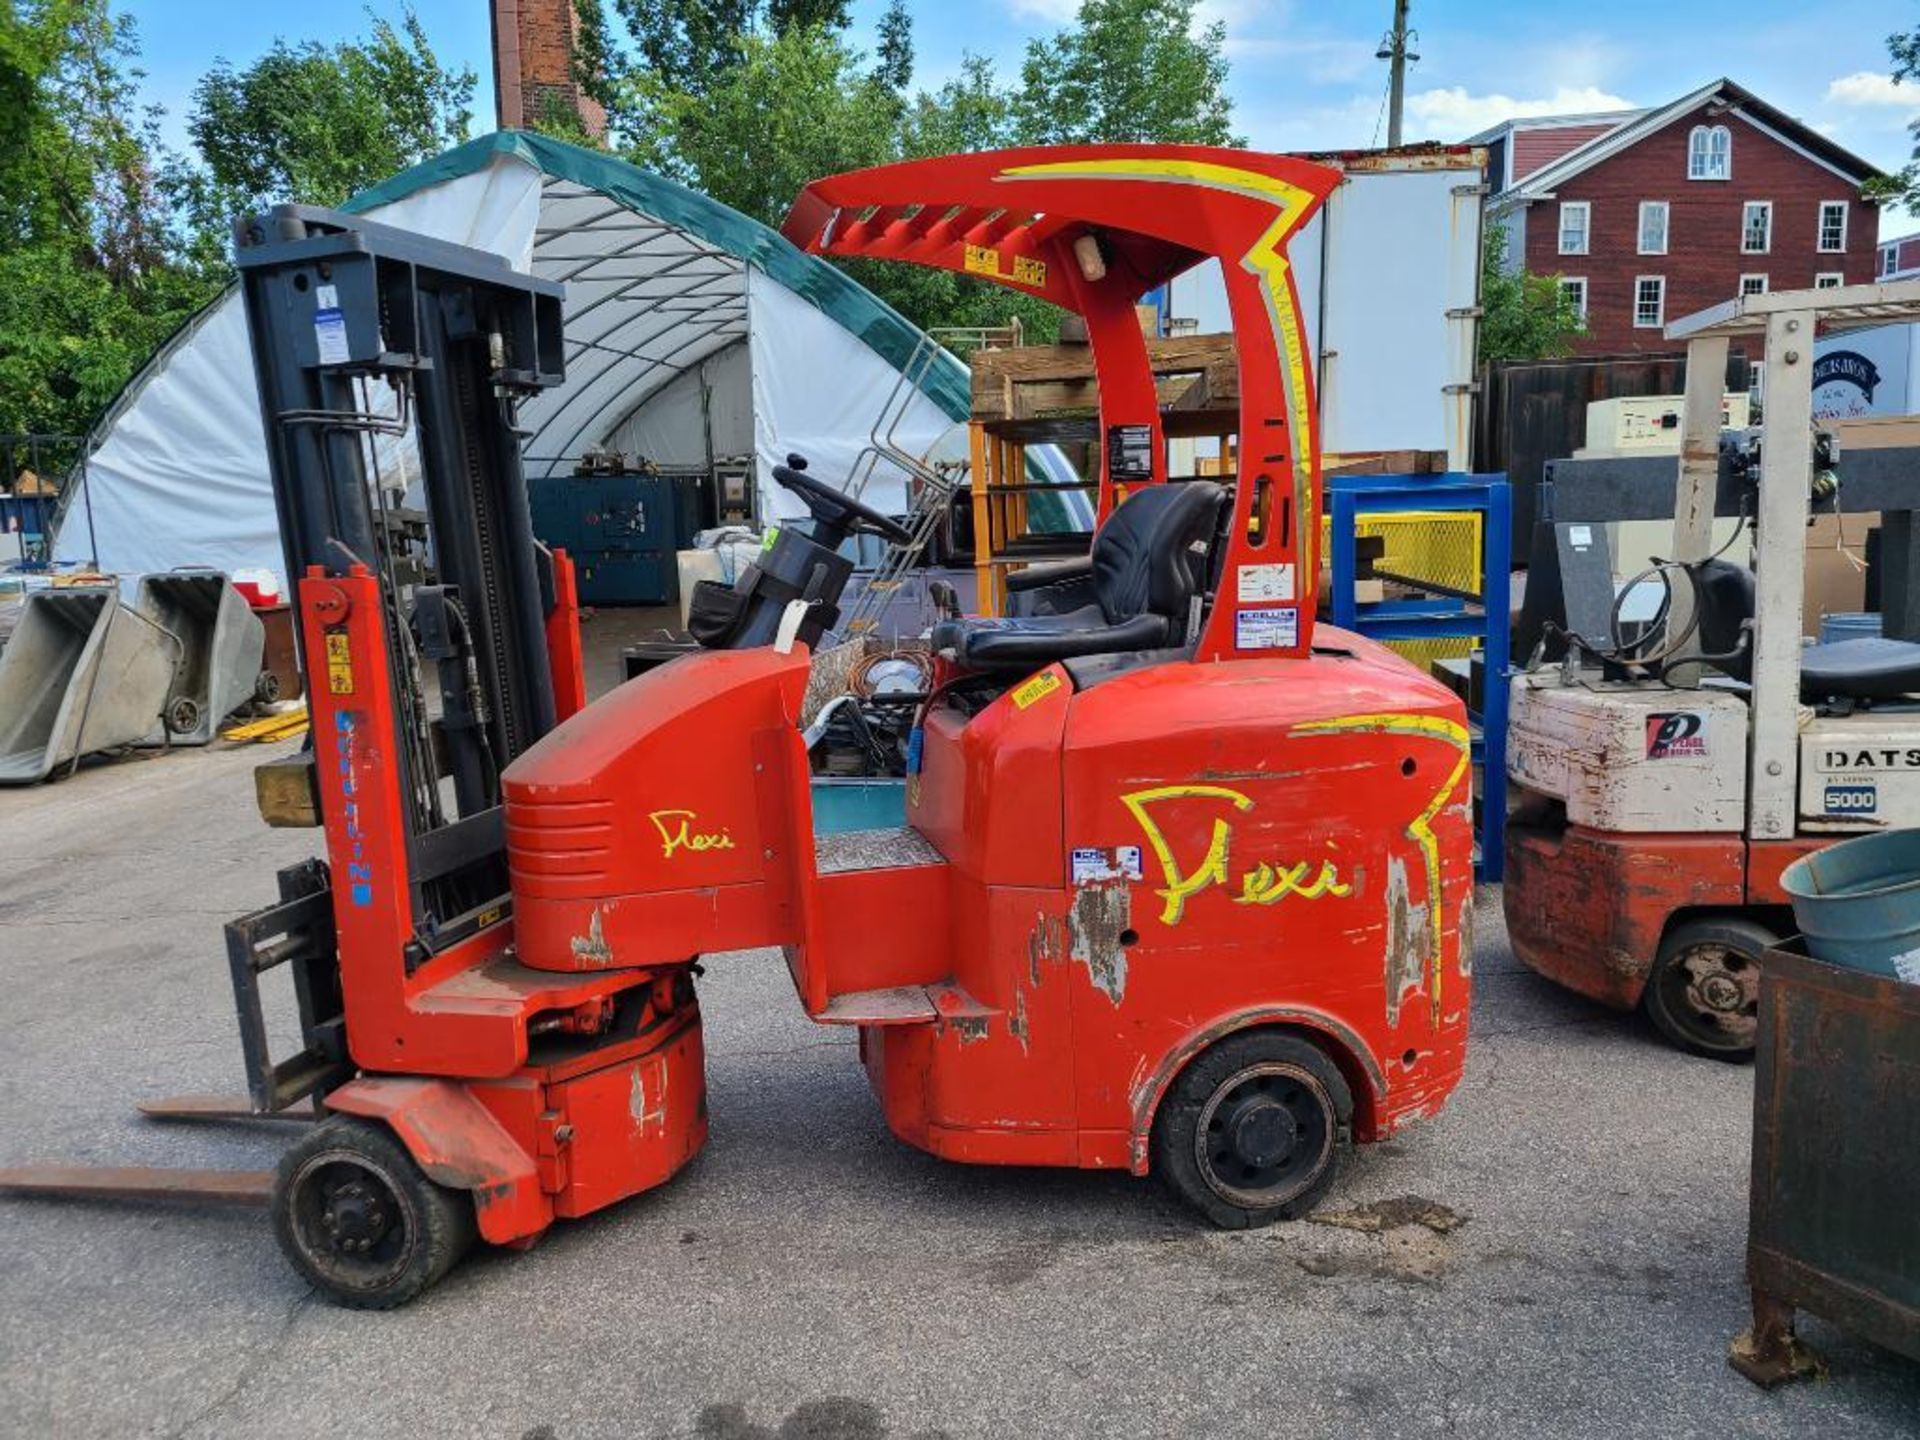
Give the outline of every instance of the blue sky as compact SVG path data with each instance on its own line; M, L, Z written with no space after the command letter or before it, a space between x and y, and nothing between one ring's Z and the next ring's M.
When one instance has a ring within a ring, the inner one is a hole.
M1891 168L1905 162L1913 146L1905 125L1920 114L1920 89L1891 85L1884 36L1920 22L1920 4L1892 0L1618 0L1580 6L1541 0L1412 0L1421 61L1411 69L1407 137L1456 140L1507 116L1665 103L1720 75L1730 76L1874 163ZM1257 147L1282 150L1363 146L1375 141L1386 71L1373 56L1392 9L1386 0L1203 0L1202 10L1227 26L1237 127ZM330 40L365 27L351 6L235 5L229 0L121 0L140 23L149 98L170 111L167 133L175 142L194 81L218 55L243 65L279 37ZM955 72L965 49L987 54L1008 75L1016 73L1024 43L1069 19L1078 0L908 0L915 19L916 84L932 86ZM444 61L469 63L482 78L477 112L491 124L488 0L416 0L415 7ZM865 44L886 0L855 0L855 42ZM1920 218L1883 215L1883 235L1920 229ZM400 0L371 0L375 13L398 15Z

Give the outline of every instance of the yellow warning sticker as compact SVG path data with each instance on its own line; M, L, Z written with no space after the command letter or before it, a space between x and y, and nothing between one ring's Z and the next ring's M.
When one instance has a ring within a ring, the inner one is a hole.
M997 248L968 244L963 248L963 261L965 270L971 273L1003 279L1011 278L1015 283L1041 289L1046 287L1048 270L1045 262L1034 257L1013 255L1011 273L1003 268L1001 252Z
M337 695L354 693L353 664L346 631L331 631L325 635L326 664L329 693Z
M970 244L964 246L964 267L969 272L988 275L998 275L1000 271L1000 256L997 249Z
M1024 710L1061 688L1063 682L1057 673L1049 671L1036 676L1012 690L1012 698L1019 709Z

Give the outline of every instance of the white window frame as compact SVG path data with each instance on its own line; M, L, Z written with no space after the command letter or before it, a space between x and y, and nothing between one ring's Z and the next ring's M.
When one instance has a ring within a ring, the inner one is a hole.
M1816 251L1823 254L1846 253L1850 206L1843 200L1821 200L1819 204L1816 223ZM1838 243L1830 246L1825 243L1826 220L1828 209L1837 209L1839 213L1839 230Z
M1590 253L1591 243L1592 206L1590 201L1562 201L1559 206L1557 240L1558 253L1562 255L1585 255ZM1580 235L1578 248L1569 248L1567 229L1569 212L1578 211L1581 217Z
M1642 255L1664 255L1668 253L1669 243L1670 207L1669 202L1662 200L1642 200L1639 204L1637 240L1638 253ZM1648 220L1651 213L1658 211L1659 217L1659 248L1649 247L1647 243Z
M1774 209L1772 200L1748 200L1743 202L1739 238L1740 254L1771 254L1772 221ZM1755 208L1761 208L1765 214L1763 244L1756 248L1748 246L1748 214Z
M1881 260L1879 273L1881 277L1891 276L1897 269L1897 246L1888 246L1881 253Z
M1666 292L1666 277L1662 275L1636 275L1632 300L1632 318L1634 328L1663 329ZM1641 288L1649 283L1658 286L1658 297L1655 318L1648 320L1641 319Z
M1732 177L1731 154L1731 131L1724 125L1697 125L1689 134L1687 174L1688 181L1730 181ZM1719 173L1715 173L1711 164L1716 136L1720 142L1720 157L1722 162Z
M1736 293L1742 296L1753 294L1767 294L1770 287L1770 276L1766 273L1742 273L1739 278L1739 287ZM1748 281L1759 281L1758 287L1749 289Z
M1578 286L1577 312L1583 324L1588 319L1589 291L1588 279L1584 276L1574 276L1562 275L1557 278L1563 291L1570 286Z
M1816 272L1814 279L1814 288L1818 289L1829 288L1839 288L1845 285L1844 272L1832 271Z

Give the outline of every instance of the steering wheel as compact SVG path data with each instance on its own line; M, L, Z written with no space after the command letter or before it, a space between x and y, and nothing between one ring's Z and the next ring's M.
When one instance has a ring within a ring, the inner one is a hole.
M772 476L781 486L798 497L821 526L839 536L864 532L873 533L896 544L912 544L912 533L894 519L834 489L804 472L805 458L790 453L787 464L772 467Z

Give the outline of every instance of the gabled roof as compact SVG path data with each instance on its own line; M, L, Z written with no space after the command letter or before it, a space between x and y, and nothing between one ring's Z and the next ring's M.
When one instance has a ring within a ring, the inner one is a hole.
M1705 105L1718 101L1731 113L1856 185L1883 174L1878 168L1724 76L1667 105L1643 110L1522 179L1494 199L1504 206L1548 196L1558 186ZM1532 123L1522 120L1483 134ZM1569 117L1569 123L1579 123L1579 117Z
M1601 125L1614 126L1648 113L1641 109L1623 109L1588 113L1515 117L1498 123L1467 138L1466 144L1489 144L1506 137L1513 131Z

